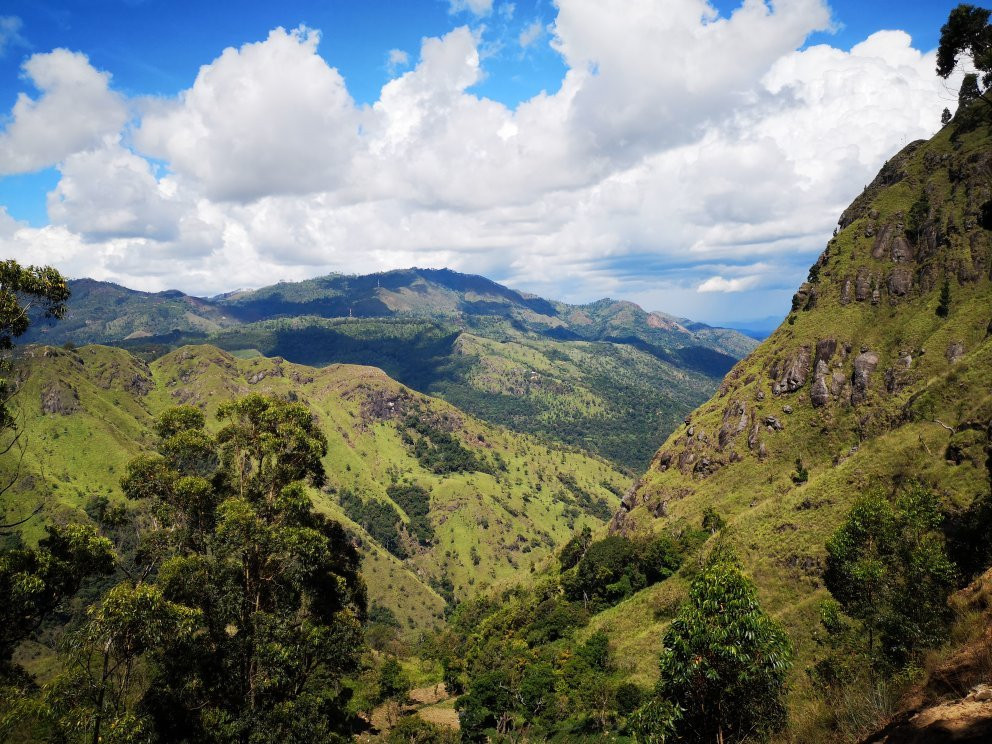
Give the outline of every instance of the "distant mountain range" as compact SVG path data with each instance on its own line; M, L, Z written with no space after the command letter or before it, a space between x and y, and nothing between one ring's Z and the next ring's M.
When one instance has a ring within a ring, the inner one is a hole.
M361 276L334 275L201 299L173 290L151 294L92 279L74 280L67 318L54 324L37 321L25 341L55 345L96 343L122 346L149 360L189 343L210 343L238 355L278 356L297 363L319 366L334 363L376 365L403 384L440 397L486 420L595 452L632 470L645 467L655 449L686 413L712 393L722 376L758 342L739 332L645 310L633 303L607 299L584 305L569 305L518 292L485 278L451 271L416 268Z

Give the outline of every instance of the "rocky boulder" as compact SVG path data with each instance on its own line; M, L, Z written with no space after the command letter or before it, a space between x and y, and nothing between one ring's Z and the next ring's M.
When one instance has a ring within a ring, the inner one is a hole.
M852 384L851 403L857 405L867 400L871 374L875 371L879 361L879 356L874 352L866 351L859 354L854 361L854 370L852 378Z
M888 280L888 290L891 295L897 297L905 296L912 289L912 273L909 267L896 267L891 273Z
M70 415L78 410L80 405L78 393L72 386L60 381L49 384L41 393L41 409L44 414L57 415Z
M808 347L802 346L790 355L781 366L775 365L772 371L772 375L775 380L772 390L773 394L791 393L797 391L805 384L810 372L811 355Z

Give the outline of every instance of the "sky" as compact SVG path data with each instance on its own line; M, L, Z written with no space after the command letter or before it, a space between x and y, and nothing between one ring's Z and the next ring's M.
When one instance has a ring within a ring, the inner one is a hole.
M936 133L944 107L954 110L958 81L937 79L934 71L939 29L956 2L867 0L309 0L210 2L182 0L5 0L0 6L0 257L55 266L73 278L88 276L151 291L174 288L202 296L335 272L364 273L407 267L444 267L483 275L515 288L574 303L611 297L710 323L739 323L786 313L793 292L827 242L841 212L888 159L909 142Z

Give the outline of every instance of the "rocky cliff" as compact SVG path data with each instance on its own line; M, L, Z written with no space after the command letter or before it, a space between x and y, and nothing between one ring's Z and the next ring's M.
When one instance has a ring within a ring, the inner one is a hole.
M766 341L730 371L711 400L693 412L659 449L648 470L626 495L610 529L628 534L699 525L704 509L713 508L729 522L723 536L736 547L759 586L763 603L785 623L800 649L796 684L802 688L802 662L812 657L820 600L826 596L821 581L825 542L858 496L873 488L889 489L909 479L920 479L938 488L950 509L963 507L988 486L984 453L992 411L992 136L984 109L981 118L953 122L929 141L911 143L884 165L877 177L840 217L838 229L794 296L790 315Z

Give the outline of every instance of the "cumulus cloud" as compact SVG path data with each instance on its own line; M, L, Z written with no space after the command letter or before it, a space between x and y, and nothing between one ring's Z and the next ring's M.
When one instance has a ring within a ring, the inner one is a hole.
M188 207L175 198L174 189L157 181L148 162L116 143L109 143L101 148L71 155L59 167L61 178L56 188L48 196L48 214L53 223L60 224L92 241L123 237L145 237L157 240L171 240L177 236L179 220Z
M217 200L248 200L275 193L307 193L336 187L344 180L355 149L359 123L358 112L340 74L315 53L320 33L303 27L288 32L281 28L273 30L264 42L245 44L239 49L227 48L216 61L202 67L192 87L174 101L161 101L148 107L135 134L135 145L145 153L168 161L173 171L191 180L207 197Z
M110 74L93 68L84 54L57 49L49 53L32 55L22 66L24 76L42 93L36 100L23 93L19 94L6 127L0 134L0 175L29 172L50 166L76 152L98 145L105 136L119 132L127 118L127 109L121 97L109 89Z
M847 52L821 44L798 51L809 32L831 25L829 11L821 0L747 1L726 17L701 0L629 0L620 14L598 0L562 0L549 34L568 67L560 86L511 108L474 92L485 76L485 30L462 27L423 42L415 59L391 51L386 62L412 67L388 82L372 106L355 105L340 74L319 55L316 31L276 29L261 41L225 50L176 98L144 102L132 136L118 134L124 119L82 143L49 154L44 162L60 162L61 181L49 198L51 226L38 230L20 224L0 232L0 251L146 289L180 288L207 293L336 271L364 272L409 266L444 266L485 275L544 295L582 301L609 294L703 320L746 314L762 316L782 310L844 208L887 158L911 139L929 136L936 129L948 85L934 76L934 53L916 50L904 32L878 32ZM466 10L494 11L491 1Z
M387 68L392 76L400 69L409 66L409 54L405 51L400 49L394 48L387 53Z
M702 282L695 291L702 293L715 292L731 293L744 291L756 287L760 280L760 276L750 276L727 279L721 276L714 276Z
M480 17L488 15L492 12L493 4L493 0L449 0L449 9L451 13L468 12Z

